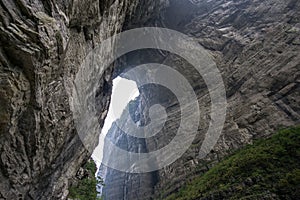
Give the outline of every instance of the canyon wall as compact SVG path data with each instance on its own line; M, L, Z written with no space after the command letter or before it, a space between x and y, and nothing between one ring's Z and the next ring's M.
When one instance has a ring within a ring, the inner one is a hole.
M156 187L156 198L164 198L180 188L180 186L195 176L204 172L216 161L233 150L239 148L259 138L267 137L278 129L299 124L300 118L299 96L300 92L300 59L299 55L300 49L300 17L299 13L300 7L299 1L281 1L277 0L265 1L239 1L198 1L198 9L193 13L187 12L190 17L179 23L169 19L167 24L177 24L175 28L193 37L206 49L210 52L222 74L226 89L228 102L226 122L221 136L213 150L204 161L197 159L196 155L199 151L201 144L201 138L205 133L209 117L200 124L199 137L181 159L159 172L160 180ZM198 98L201 111L209 114L209 98L203 91L205 87L199 81L193 87L199 93ZM189 80L193 80L193 73L189 73L187 65L183 64L175 64L188 74ZM176 59L171 55L164 62L173 64Z
M45 0L32 1L28 0L1 0L0 5L0 75L1 79L0 90L0 149L1 153L0 162L0 199L67 199L68 189L78 170L87 160L91 155L82 144L77 134L69 104L69 100L72 96L72 83L81 63L89 51L106 38L120 31L125 21L130 19L133 12L138 7L138 0L109 0L105 1L93 0L71 0L67 1ZM98 106L100 113L105 113L109 105L111 90L111 77L112 69L110 66L99 80L99 88L103 88L104 83L108 85L108 91L99 91L98 96L101 100ZM97 142L98 135L96 134L91 136ZM103 124L103 118L98 122ZM94 144L90 144L92 149Z
M83 1L75 0L66 1L44 0L31 1L27 0L1 0L0 5L0 81L0 147L1 151L0 164L0 199L66 199L69 187L78 170L91 155L82 144L76 131L69 101L72 96L72 83L81 63L87 54L98 44L106 38L120 31L141 26L152 25L172 28L194 37L212 56L222 74L227 93L228 106L225 126L222 134L213 150L204 160L197 158L210 118L210 100L206 86L199 73L188 63L178 56L163 51L150 51L122 61L125 66L109 67L99 79L99 87L97 108L100 114L106 113L110 101L112 78L122 74L132 63L139 64L151 61L165 64L173 67L188 79L198 98L201 115L197 137L184 156L171 165L152 174L140 175L125 174L126 178L120 178L119 173L109 178L117 177L111 185L107 184L107 191L116 184L127 190L125 197L119 188L114 188L122 198L131 199L137 195L144 199L164 198L181 187L185 182L206 171L215 162L230 151L241 147L257 138L267 137L279 128L298 124L300 119L299 95L300 41L300 3L296 0L283 1L277 0L260 1L242 0L199 1L177 0L171 1L166 9L159 10L167 5L167 1L110 0L106 1L92 0ZM157 136L144 141L142 150L149 151L161 148L173 137L179 121L178 104L174 99L169 102L163 98L170 96L156 90L161 88L160 87L141 89L140 93L145 95L143 109L138 110L141 116L147 116L147 110L153 102L168 102L165 106L170 116L163 131ZM146 188L136 180L146 180ZM117 184L118 181L131 180L127 183ZM98 135L94 134L91 139L97 141ZM103 125L104 117L98 122ZM136 82L135 77L129 77ZM88 148L94 148L95 143Z
M186 61L179 56L167 52L150 50L146 52L138 51L127 56L115 70L115 76L120 75L140 64L154 62L166 64L177 70L188 79L198 97L199 106L201 111L200 124L197 135L193 143L186 153L174 163L152 174L148 174L146 180L154 180L153 185L145 184L145 186L133 183L143 179L146 174L129 174L118 172L108 174L106 191L114 192L123 194L123 199L133 199L131 195L146 188L155 193L151 196L140 194L137 199L162 199L179 190L181 186L196 176L204 173L224 156L256 139L267 137L278 129L299 124L300 118L299 96L300 92L300 54L300 17L299 13L300 7L299 1L281 1L277 0L263 1L226 0L216 1L185 1L175 0L170 2L169 7L160 12L160 16L157 20L126 25L130 27L136 27L148 25L153 25L175 29L191 36L211 54L221 72L226 89L228 103L226 121L222 134L213 150L203 159L199 159L198 154L211 118L210 113L211 100L205 84L200 74ZM157 135L145 140L144 148L149 152L166 146L176 133L180 119L180 109L178 102L171 100L164 105L168 113L168 119L162 131ZM165 98L171 97L166 93L144 88L140 89L141 98L146 98L137 116L143 116L147 115L152 102L161 102ZM114 127L109 132L113 135L122 135L118 129ZM142 76L136 77L127 77L137 82L141 81ZM136 139L125 136L128 145ZM108 199L113 199L110 194L106 194Z

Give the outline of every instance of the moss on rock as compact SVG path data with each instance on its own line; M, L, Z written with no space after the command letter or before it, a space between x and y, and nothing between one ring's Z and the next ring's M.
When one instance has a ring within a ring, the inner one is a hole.
M181 200L204 199L297 199L300 195L300 127L296 127L279 131L279 132L268 139L260 140L236 152L222 161L202 176L198 177L179 190L179 192L171 195L166 199L170 200L172 199Z

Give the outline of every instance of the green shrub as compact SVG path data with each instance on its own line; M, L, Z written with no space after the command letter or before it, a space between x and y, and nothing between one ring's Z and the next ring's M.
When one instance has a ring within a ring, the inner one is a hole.
M203 175L196 178L185 186L179 192L168 197L167 199L186 200L198 199L202 197L207 197L213 194L225 199L260 199L265 195L275 194L283 199L297 199L300 195L300 127L296 127L280 131L272 136L271 138L257 141L252 145L250 145L236 152L232 155L226 158Z
M95 199L99 200L102 198L97 198L97 195L96 186L98 183L97 179L95 178L95 174L97 169L95 163L91 160L90 160L84 165L86 166L82 167L88 171L88 176L84 177L83 179L79 180L77 185L75 186L71 186L69 189L69 198L73 199L84 200L95 200Z

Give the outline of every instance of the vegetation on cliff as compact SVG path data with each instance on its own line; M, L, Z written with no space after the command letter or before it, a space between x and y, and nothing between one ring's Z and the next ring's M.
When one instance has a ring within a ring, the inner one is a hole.
M84 165L83 170L84 170L82 178L74 185L69 188L69 197L70 199L87 200L93 200L97 199L99 200L102 198L98 198L97 195L96 186L98 183L98 181L95 175L97 169L95 164L94 161L90 160Z
M169 200L174 199L178 200L207 199L296 199L300 197L300 125L299 127L282 130L271 137L272 138L256 141L253 145L249 145L226 158L202 176L198 177L190 182L177 193L173 194L167 198Z

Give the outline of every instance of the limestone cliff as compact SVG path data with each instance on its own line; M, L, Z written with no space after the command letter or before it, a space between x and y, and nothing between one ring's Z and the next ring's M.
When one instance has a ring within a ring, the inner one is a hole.
M197 136L192 145L184 156L171 165L151 175L148 174L146 180L156 180L151 184L145 184L145 188L137 183L145 179L146 174L139 175L114 172L108 173L106 191L110 191L106 199L115 199L110 195L114 192L120 194L125 199L163 199L177 191L188 181L205 172L226 154L249 143L255 139L267 137L280 128L299 124L300 120L299 96L300 90L300 70L300 42L299 34L300 28L299 1L281 1L277 0L263 1L226 0L216 1L190 1L172 0L167 8L160 13L160 18L146 23L127 24L128 27L137 27L149 24L175 29L194 37L213 57L222 74L227 93L228 109L224 130L212 152L204 160L197 157L210 120L210 100L206 86L200 75L191 65L178 56L166 52L151 50L134 52L124 58L119 66L116 66L115 75L121 75L136 65L153 62L163 63L177 70L187 78L197 94L201 113L200 125ZM153 151L166 146L174 136L180 119L178 102L171 99L165 106L169 114L165 127L159 134L146 140L144 148L148 151ZM146 99L138 115L142 116L147 115L147 109L151 106L151 102L160 102L167 97L166 93L142 88L140 92ZM133 196L147 188L155 193L152 197L145 195ZM122 146L130 146L132 141L128 137L122 141ZM123 135L114 126L111 130L112 135ZM128 77L138 82L140 77ZM117 188L112 186L117 184Z
M115 177L113 184L128 189L124 197L121 188L116 187L111 190L107 187L107 191L117 191L120 198L133 199L136 191L141 199L164 198L176 191L190 179L204 172L216 161L231 150L252 142L254 138L267 137L279 128L294 125L300 122L299 92L300 44L300 2L296 0L264 0L172 0L166 9L161 10L163 1L131 0L70 0L66 1L48 0L0 0L0 152L0 199L66 199L69 185L79 169L90 156L78 137L69 103L72 96L71 85L81 63L89 51L106 38L122 30L147 25L167 27L178 30L195 38L214 58L225 82L228 104L228 111L223 133L213 151L203 160L197 158L210 118L210 99L205 85L200 75L184 59L166 52L152 50L127 55L122 60L123 65L118 65L113 72L113 67L108 68L103 77L99 77L99 91L97 95L99 113L106 113L110 99L112 77L120 75L130 66L153 61L166 64L177 70L188 79L197 95L202 113L197 137L184 156L171 165L150 175L135 175L125 174L125 178L120 177L118 173L112 174L111 180ZM148 107L154 102L167 102L166 107L170 117L162 133L143 142L143 151L151 151L160 148L168 143L177 127L179 119L178 111L179 107L176 99L165 100L166 93L157 91L158 87L141 89L147 100L140 112L140 116L146 116ZM142 177L146 177L147 188L138 182ZM99 135L93 135L91 139L97 139ZM128 182L117 184L124 180L131 180ZM127 145L122 139L121 144ZM99 124L103 124L102 117Z
M216 160L230 150L239 148L247 143L251 143L254 138L266 137L279 128L291 126L300 123L300 112L299 101L300 87L299 83L300 67L300 40L299 33L300 29L299 1L281 1L277 0L267 1L246 1L199 1L193 13L188 12L186 20L180 21L168 20L167 24L176 26L175 28L195 37L199 42L205 48L213 55L218 67L221 71L226 88L228 105L227 116L223 133L213 151L206 160ZM194 176L203 173L207 167L202 160L195 159L195 154L199 151L201 138L207 129L204 122L199 130L199 137L184 157L169 167L159 172L160 181L156 188L156 197L164 197L179 189L182 184ZM208 98L203 91L203 85L198 83L194 87L199 93L199 99L201 110L207 113ZM183 64L181 68L192 78L193 74L189 73L187 65ZM165 62L174 63L174 59L170 56ZM175 13L170 6L169 13ZM178 4L174 3L175 10Z
M81 143L74 127L73 117L69 107L70 88L68 84L72 82L85 55L104 39L119 31L125 20L129 20L132 12L137 8L138 0L109 0L105 1L93 0L72 0L68 1L42 0L33 1L27 0L0 0L0 101L0 150L1 154L0 161L0 199L66 199L70 182L81 165L83 165L90 156ZM102 99L99 112L103 112L108 108L110 97L110 90L99 92L98 97ZM105 73L106 79L99 77L99 87L101 88L105 82L110 86L112 69L108 68ZM99 137L95 134L94 139Z
M217 160L225 154L248 143L252 143L253 139L267 137L280 128L299 124L300 118L299 96L300 92L300 59L299 54L300 50L299 35L300 28L299 1L281 1L277 0L265 1L246 1L242 0L228 1L192 1L196 7L193 11L189 10L186 14L187 18L182 21L175 21L166 14L167 24L194 37L213 55L218 67L221 71L226 88L228 105L227 114L224 130L212 153L208 155L205 162L194 157L195 153L199 152L201 138L206 130L204 122L199 131L199 137L184 157L169 167L159 172L160 181L156 188L157 196L165 197L175 191L185 182L196 174L200 174L208 169L205 163ZM199 83L194 87L199 93L199 102L202 111L206 112L210 101L203 91L203 84ZM181 1L174 1L172 9L172 3L167 13L174 13ZM193 74L189 73L185 63L179 65L192 81ZM174 58L170 56L166 59L166 63L174 63Z

